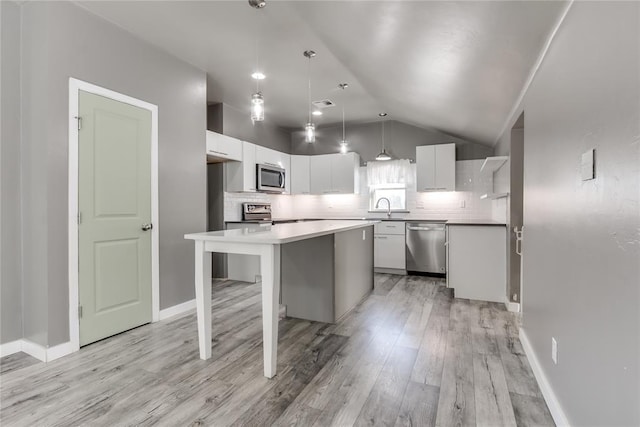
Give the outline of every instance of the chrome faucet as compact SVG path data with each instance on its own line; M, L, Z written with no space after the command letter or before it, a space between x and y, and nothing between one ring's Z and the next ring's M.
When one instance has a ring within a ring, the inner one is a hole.
M387 214L387 216L390 220L391 214L391 208L390 201L389 199L385 197L382 197L378 199L375 205L375 209L379 209L379 205L382 200L386 200L388 205Z

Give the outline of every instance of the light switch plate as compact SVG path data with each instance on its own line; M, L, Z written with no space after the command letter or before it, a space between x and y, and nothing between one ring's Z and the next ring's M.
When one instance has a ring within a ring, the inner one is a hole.
M594 157L595 151L596 150L592 149L582 154L581 161L581 176L583 181L591 180L595 178L594 169Z

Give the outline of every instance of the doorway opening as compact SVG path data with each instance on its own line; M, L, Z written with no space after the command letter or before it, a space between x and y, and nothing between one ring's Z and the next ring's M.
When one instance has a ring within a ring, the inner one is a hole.
M523 112L516 121L511 129L510 140L510 176L509 233L509 301L520 304L520 310L522 313L522 248L523 206L524 201L523 188L524 148L524 136L525 116Z

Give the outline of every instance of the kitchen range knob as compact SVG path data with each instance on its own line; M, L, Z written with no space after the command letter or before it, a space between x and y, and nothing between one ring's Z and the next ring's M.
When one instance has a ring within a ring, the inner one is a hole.
M141 228L143 231L147 231L152 229L153 227L154 226L150 223L146 223L148 224L143 224Z

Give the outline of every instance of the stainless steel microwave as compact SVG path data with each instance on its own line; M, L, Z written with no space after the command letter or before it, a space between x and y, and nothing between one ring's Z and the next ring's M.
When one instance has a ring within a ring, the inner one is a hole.
M285 169L273 165L261 164L256 164L256 180L257 190L262 192L279 193L283 193L285 190Z

